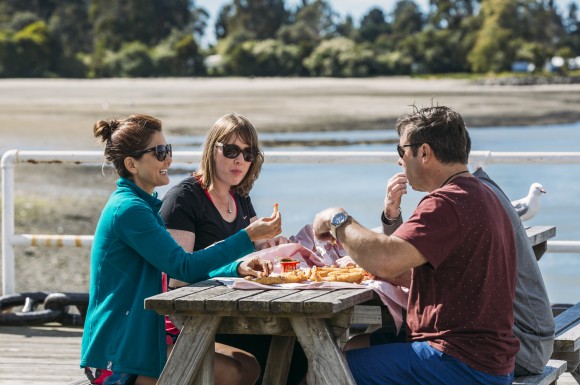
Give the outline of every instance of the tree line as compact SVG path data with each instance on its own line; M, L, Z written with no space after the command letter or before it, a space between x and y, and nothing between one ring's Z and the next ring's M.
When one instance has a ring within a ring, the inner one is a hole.
M357 22L350 16L340 17L327 0L304 0L292 8L283 0L233 0L221 7L214 26L208 26L209 13L191 0L0 0L0 77L76 77L80 78L177 76L313 76L355 77L391 75L454 73L481 73L509 71L514 61L532 62L539 71L547 59L557 55L566 59L580 56L580 22L575 0L564 10L557 9L553 0L430 0L428 10L423 10L412 0L398 0L390 11L374 6ZM199 45L209 28L213 28L217 41L211 48Z

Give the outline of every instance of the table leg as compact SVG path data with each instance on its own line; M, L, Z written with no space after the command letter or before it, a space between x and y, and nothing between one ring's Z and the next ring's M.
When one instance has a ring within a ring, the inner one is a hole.
M272 336L262 384L285 384L287 381L292 355L296 339L296 337L290 336Z
M198 381L210 378L212 382L205 382L204 384L213 384L213 353L210 359L212 362L210 366L207 358L209 354L214 348L215 334L222 317L207 315L208 316L190 317L187 318L176 344L170 356L158 381L158 385L169 385L182 384L187 385L202 384Z
M296 335L308 358L309 366L309 373L313 373L314 383L309 382L309 385L332 385L336 384L347 385L356 385L348 366L325 320L316 318L292 317L290 320Z

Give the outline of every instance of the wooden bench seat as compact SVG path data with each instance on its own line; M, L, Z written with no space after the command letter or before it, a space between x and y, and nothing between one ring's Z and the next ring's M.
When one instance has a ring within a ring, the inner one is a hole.
M543 372L541 374L528 376L516 377L511 385L546 385L555 384L560 375L566 371L566 361L556 360L550 360L544 368Z
M578 368L580 361L580 302L559 314L555 318L555 333L556 337L554 343L554 351L552 355L552 359L567 360L567 370L572 373Z

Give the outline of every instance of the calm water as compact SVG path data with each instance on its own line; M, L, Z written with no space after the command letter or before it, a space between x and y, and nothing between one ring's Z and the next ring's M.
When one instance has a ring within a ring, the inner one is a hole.
M360 222L368 227L378 226L387 180L401 168L395 164L357 165L269 164L265 163L261 175L251 194L252 199L259 216L270 215L273 203L278 202L283 216L283 229L286 236L294 234L307 223L311 223L315 214L326 207L342 206ZM580 240L578 217L580 213L580 165L490 165L486 169L512 200L522 197L527 194L530 184L534 182L540 182L548 193L543 197L541 212L526 225L557 225L557 240ZM580 151L580 122L568 125L510 128L483 128L470 130L473 142L473 150L512 151ZM555 303L577 303L580 299L580 254L558 254L545 254L540 263L551 301ZM374 140L397 139L394 130L383 131L340 133L317 133L261 134L261 140L304 140L305 146L288 148L276 147L275 150L395 151L394 145L354 145L335 147L307 147L308 140ZM167 138L181 150L198 150L203 138L199 137ZM404 198L402 206L404 217L408 217L424 194L411 191ZM172 174L172 183L176 183L186 175ZM165 188L159 191L161 195L165 192Z

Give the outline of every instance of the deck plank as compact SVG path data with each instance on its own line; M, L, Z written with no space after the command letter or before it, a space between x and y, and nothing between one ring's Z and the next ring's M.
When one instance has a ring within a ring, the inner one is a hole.
M18 384L27 385L42 385L63 384L83 375L82 371L79 367L82 328L56 326L32 326L28 327L16 326L0 326L0 385Z

